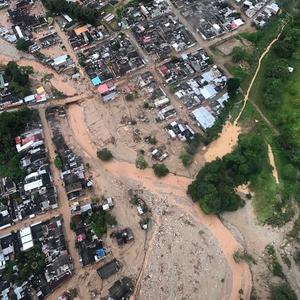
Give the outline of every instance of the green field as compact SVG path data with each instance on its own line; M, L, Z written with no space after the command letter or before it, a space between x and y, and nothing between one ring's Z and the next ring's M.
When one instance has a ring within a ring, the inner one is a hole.
M253 205L257 215L258 220L263 223L268 222L275 225L280 225L289 220L293 214L291 207L291 200L293 199L296 182L296 172L295 164L296 158L291 156L282 146L282 138L280 144L278 136L280 135L284 138L286 136L292 136L292 140L297 142L300 147L300 60L300 41L297 46L291 58L287 59L288 65L294 68L293 73L289 74L282 81L279 92L280 104L278 108L270 108L264 102L267 73L272 65L276 64L280 58L273 50L265 58L250 95L250 100L241 118L240 123L245 127L254 128L258 134L263 134L267 143L271 145L274 153L276 166L280 177L280 184L277 185L272 175L272 171L270 166L265 166L263 173L258 177L253 179L251 183L251 188L255 193L255 197L253 200ZM278 132L274 132L260 116L251 103L256 103L267 118ZM254 120L258 120L257 124Z

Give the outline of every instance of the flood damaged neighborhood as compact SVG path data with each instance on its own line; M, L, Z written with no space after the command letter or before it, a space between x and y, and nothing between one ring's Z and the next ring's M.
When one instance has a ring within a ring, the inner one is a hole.
M300 299L300 105L300 0L0 0L0 299L98 300L295 300Z

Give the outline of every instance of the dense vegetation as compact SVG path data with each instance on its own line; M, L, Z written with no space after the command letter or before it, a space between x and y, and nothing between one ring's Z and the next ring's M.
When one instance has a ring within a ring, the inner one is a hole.
M297 300L297 297L295 293L287 283L284 283L277 286L272 287L271 294L271 300Z
M93 230L95 233L99 238L106 234L108 225L112 226L113 225L117 225L117 223L116 218L109 213L103 211L103 212L98 213L94 213L90 216L89 221Z
M35 275L42 274L45 268L46 264L46 258L44 254L39 247L35 247L27 251L20 251L16 253L16 259L11 261L7 262L3 274L4 279L10 282L14 282L20 284L27 280L31 275ZM16 265L18 269L17 275L14 268Z
M19 162L22 154L16 152L15 143L15 137L22 133L26 129L26 125L39 120L38 112L33 110L26 108L15 112L3 112L0 116L0 176L8 176L18 180L23 176L23 172L21 170L19 166Z
M243 201L235 192L234 188L251 180L252 176L259 174L262 170L263 162L268 160L266 144L261 136L252 133L250 134L240 136L237 148L232 153L205 165L198 174L195 181L188 187L188 193L194 201L198 201L204 212L208 214L218 214L224 211L232 211L236 210L243 205Z
M14 95L19 97L22 98L31 94L30 86L29 81L29 75L33 73L33 71L31 67L19 67L16 62L12 61L10 61L5 67L4 72L6 80L7 81L9 82L9 87L11 91Z
M42 0L43 3L46 8L51 12L55 14L66 14L70 16L72 18L82 22L94 25L96 24L98 16L98 12L94 9L85 6L81 6L75 3L69 2L65 0Z

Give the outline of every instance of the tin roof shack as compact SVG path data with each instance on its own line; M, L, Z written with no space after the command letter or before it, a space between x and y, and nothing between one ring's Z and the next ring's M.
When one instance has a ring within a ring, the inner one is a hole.
M128 300L129 298L132 294L134 290L134 286L132 281L131 279L127 277L123 277L123 278L115 282L111 288L109 288L109 295L108 300Z
M18 286L16 283L22 278L16 268L14 277L12 282L8 282L2 277L0 268L1 283L5 286L2 289L1 285L3 299L12 299L11 295L16 294L17 298L19 294L27 294L29 292L38 295L39 299L43 299L62 283L65 279L71 276L73 271L73 266L68 251L65 239L63 233L62 225L63 219L58 216L43 222L39 222L12 234L0 238L0 262L1 260L1 251L6 261L14 261L18 267L18 269L21 273L24 266L24 256L26 259L28 252L33 251L43 253L39 256L45 259L43 269L38 273L34 273ZM22 260L17 258L22 256ZM19 299L23 299L21 296Z
M11 226L13 222L13 220L11 216L9 211L9 207L7 205L1 204L0 207L0 229L3 229Z
M61 178L64 182L65 189L69 200L73 200L77 198L83 194L83 190L86 186L85 178L84 167L81 157L80 157L73 153L71 149L67 146L62 135L58 131L54 131L53 136L53 142L57 150L58 156L62 160Z
M71 219L71 229L75 232L76 236L76 247L78 250L80 258L80 262L82 266L86 266L92 264L105 258L110 252L110 250L105 248L101 237L105 233L104 230L106 225L104 217L106 213L102 209L102 205L92 204L85 204L75 211Z
M93 26L89 24L86 25L82 26L81 26L75 29L73 29L67 32L69 40L69 42L74 50L77 51L97 41L101 41L109 37L109 33L105 26L104 25L100 25L96 27Z
M3 177L2 179L0 176L0 198L5 198L17 192L17 188L16 185L12 179L8 177Z
M158 69L160 73L168 85L172 85L187 79L200 73L206 70L212 62L206 51L203 49L198 49L198 50L188 54L182 54L180 57L171 59L172 60L160 66Z
M47 62L51 67L59 73L63 72L67 72L67 71L72 73L75 69L76 67L73 61L68 54L65 54L58 57L48 59Z
M8 1L5 0L1 0L0 3L0 9L3 9L9 6L9 5Z
M254 24L259 28L261 28L265 26L269 21L272 17L278 14L280 10L279 6L274 2L270 2L262 11L261 10L258 14L253 20Z
M111 38L91 48L84 50L77 55L84 66L86 72L95 87L114 78L118 78L127 74L132 71L142 67L145 64L143 60L139 55L137 51L125 34L120 34L114 38ZM94 82L95 77L98 79Z
M187 122L183 122L179 120L180 121L175 121L170 123L166 126L166 130L172 139L176 138L176 137L181 141L185 142L186 141L192 140L194 137L195 132L193 130L188 124Z
M18 7L14 10L10 10L9 8L8 12L9 16L14 26L13 27L15 31L18 38L23 38L28 40L32 38L32 31L33 31L48 24L46 18L43 16L38 16L30 14L30 7L27 5L28 6Z
M125 229L117 231L115 231L111 233L111 237L115 238L119 246L123 246L123 245L128 243L129 242L134 240L134 238L133 231L129 228L125 228Z
M210 1L212 0L204 0L200 1L196 0L189 0L185 1L179 0L171 0L179 9L181 13L187 20L194 29L199 32L204 40L211 39L236 29L244 24L243 20L240 17L240 12L233 8L229 2L224 0Z
M101 279L103 280L108 278L115 274L121 269L121 265L119 261L115 259L112 260L101 267L97 269L97 272Z
M21 220L25 218L32 217L38 214L58 207L56 190L53 184L47 151L44 144L44 137L42 128L34 124L33 128L23 133L19 136L15 138L16 147L17 151L22 153L23 155L20 161L20 167L25 171L26 175L18 187L18 194L16 199L10 199L10 211L14 220Z
M24 102L20 98L12 94L11 90L9 88L9 82L7 82L4 72L0 71L0 109L3 108L5 108L11 106L17 106L22 104Z
M163 60L169 57L172 53L172 51L179 52L187 49L195 44L195 41L192 35L180 22L176 16L172 13L166 1L153 0L145 2L141 5L138 3L132 2L132 4L128 6L123 15L124 17L122 21L125 27L129 26L134 36L143 49L150 55L154 55L157 60Z

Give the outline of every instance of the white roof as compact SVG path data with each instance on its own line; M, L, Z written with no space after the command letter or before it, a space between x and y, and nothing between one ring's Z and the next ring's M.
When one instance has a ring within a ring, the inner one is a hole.
M31 95L24 97L24 102L28 102L33 101L35 100L35 96L34 95Z
M238 27L242 26L244 23L242 20L242 19L239 18L239 19L234 20L233 23Z
M201 93L205 99L209 99L215 96L216 94L217 96L217 91L215 89L214 85L210 84L207 85L200 89Z
M224 102L227 102L229 98L228 93L226 93L218 99L217 100L218 103L223 107L224 106Z
M20 235L21 238L27 235L30 235L31 233L31 228L30 227L26 227L24 228L19 231Z
M64 55L54 58L54 63L55 65L59 65L63 63L67 60L68 56L66 53L65 55Z
M22 244L28 243L28 242L32 241L32 237L30 233L29 235L27 235L21 238Z
M280 9L278 5L275 3L273 3L267 6L267 8L271 9L273 11L277 14Z
M110 208L109 204L103 204L102 207L104 211L108 211Z
M195 109L192 113L200 126L204 129L205 129L209 128L213 126L215 121L215 117L205 108L204 107L200 107L200 108Z
M29 242L28 242L24 244L23 245L22 249L24 250L22 251L25 251L33 247L34 245L32 241L31 241Z
M206 72L201 75L201 76L205 81L209 83L209 82L214 81L212 80L216 77L215 76L212 70L210 70Z
M23 252L24 251L30 249L32 246L33 248L33 243L32 239L31 228L29 227L25 227L27 228L24 228L19 231L21 239L22 245Z
M41 179L38 180L24 185L24 187L25 193L26 191L30 191L32 190L43 186L43 183Z

